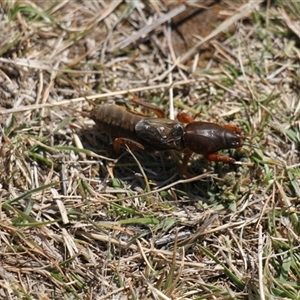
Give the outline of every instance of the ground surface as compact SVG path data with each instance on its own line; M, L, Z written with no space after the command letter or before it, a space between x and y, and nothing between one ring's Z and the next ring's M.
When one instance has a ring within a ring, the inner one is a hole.
M300 3L295 1L190 1L160 1L0 1L0 119L1 129L0 152L0 262L0 299L296 299L300 299L299 236L300 165L299 160L299 113ZM181 155L175 152L132 152L124 148L120 156L112 152L112 138L94 129L94 122L86 116L93 107L82 95L98 103L115 103L139 111L145 111L139 107L133 107L129 100L136 96L161 108L172 118L183 111L203 121L237 125L247 137L242 151L229 149L222 153L237 159L238 165L209 162L200 155L193 156L187 170L198 177L185 179L179 175Z

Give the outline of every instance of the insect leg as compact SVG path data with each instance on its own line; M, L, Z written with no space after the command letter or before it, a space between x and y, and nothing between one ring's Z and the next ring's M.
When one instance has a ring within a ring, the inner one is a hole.
M180 175L185 178L191 178L195 176L190 174L187 171L188 164L189 160L193 153L192 151L188 150L186 150L184 154L183 160L182 163L180 170Z
M189 123L194 122L194 119L187 114L183 112L179 113L178 112L177 118L180 122L185 123Z
M204 156L205 158L210 161L220 162L229 163L234 163L236 160L230 157L222 155L220 155L217 153L213 153L205 155Z
M121 150L121 145L127 145L130 149L135 150L143 150L145 149L144 146L137 142L133 140L126 138L116 138L113 143L113 147L114 151L116 154L120 154Z
M166 118L165 112L159 108L154 105L153 105L149 103L145 102L137 97L137 96L131 93L130 93L133 97L133 99L131 101L150 110L154 112L155 115L159 118Z
M243 133L242 132L240 128L234 125L226 124L227 125L222 125L222 127L228 130L235 132L239 134Z

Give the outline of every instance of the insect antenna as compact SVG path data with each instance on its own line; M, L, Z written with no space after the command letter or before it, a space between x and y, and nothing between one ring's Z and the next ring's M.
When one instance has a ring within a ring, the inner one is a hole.
M243 145L243 147L241 149L246 152L248 156L251 156L252 149L259 149L261 148L253 144L253 138L255 137L251 137L245 136L243 134L242 139L246 142ZM240 162L236 161L235 164L245 165L249 166L253 166L255 164L251 162ZM250 148L250 150L245 148L244 146L249 146Z

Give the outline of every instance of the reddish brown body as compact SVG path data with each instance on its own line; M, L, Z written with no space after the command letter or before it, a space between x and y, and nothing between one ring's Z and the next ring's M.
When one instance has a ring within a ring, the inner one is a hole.
M201 154L207 159L213 161L220 161L228 163L232 163L236 161L231 157L220 155L217 152L221 150L233 148L242 148L245 138L238 127L230 125L226 125L222 126L215 123L196 121L184 113L178 115L178 121L172 120L166 118L164 112L158 108L149 104L135 100L133 101L154 111L158 118L152 118L129 111L122 107L112 104L97 105L90 113L90 117L95 121L96 125L100 131L115 137L114 148L116 152L120 152L120 145L128 145L130 148L140 150L157 150L159 151L172 149L185 152L182 168L182 172L186 174L187 164L192 152Z

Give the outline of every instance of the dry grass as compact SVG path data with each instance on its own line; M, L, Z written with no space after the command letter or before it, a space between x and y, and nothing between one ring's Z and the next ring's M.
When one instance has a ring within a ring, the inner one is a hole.
M246 5L239 1L223 1L219 4L209 1L194 2L192 7L185 1L2 1L0 13L0 113L1 133L0 156L0 258L0 299L300 299L299 239L300 229L298 206L300 198L299 129L299 70L300 6L298 1L253 1ZM191 114L201 112L200 119L223 123L237 124L250 139L242 151L225 152L245 164L231 165L209 162L199 156L194 156L189 167L191 173L200 174L195 179L180 179L177 163L181 157L175 153L153 153L124 151L119 158L111 152L111 138L93 130L93 120L67 110L65 105L87 112L91 107L80 95L85 94L96 101L115 102L121 105L129 105L128 90L163 109L172 117L183 110Z

